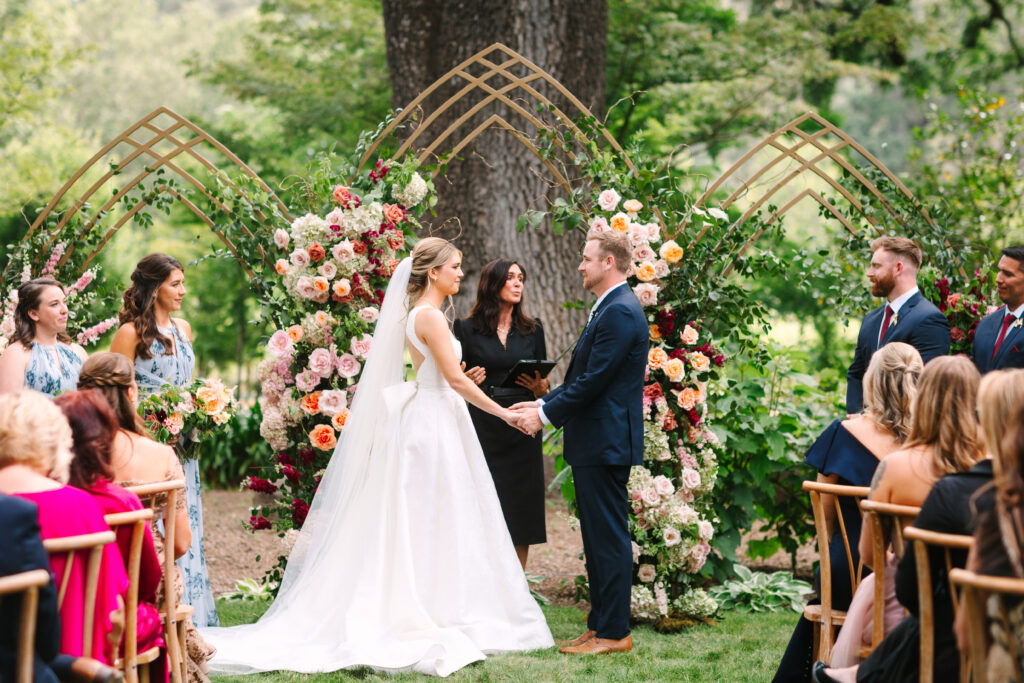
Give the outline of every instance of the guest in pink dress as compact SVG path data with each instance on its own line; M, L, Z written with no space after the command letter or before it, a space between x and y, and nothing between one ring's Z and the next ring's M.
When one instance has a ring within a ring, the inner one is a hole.
M113 440L119 429L117 419L103 395L93 388L61 394L54 402L64 414L72 428L74 457L70 466L70 484L89 493L100 506L105 515L140 510L144 508L137 495L111 483L114 475L110 460ZM155 600L162 576L162 570L148 523L144 533L139 574L139 594L136 641L139 653L154 647L164 648L160 612ZM132 527L124 526L118 529L117 543L126 571L128 567L132 534ZM155 678L167 681L169 673L165 653L155 662L157 671L151 671Z
M42 540L108 531L101 507L88 493L60 483L68 479L72 440L71 429L60 410L45 396L34 391L25 390L0 396L0 492L34 502L38 508L38 520ZM83 653L84 600L86 577L86 562L75 561L60 610L61 624L61 652L73 656L88 656L105 664L114 663L121 628L116 631L111 616L123 608L128 579L116 545L110 544L104 547L99 575L91 653ZM66 556L51 556L51 569L56 577L63 577Z

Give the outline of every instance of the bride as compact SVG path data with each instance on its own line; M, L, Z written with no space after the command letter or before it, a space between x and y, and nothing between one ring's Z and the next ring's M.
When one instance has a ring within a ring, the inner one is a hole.
M388 672L409 671L445 676L492 653L538 649L553 645L551 633L525 582L465 401L512 423L514 414L489 399L459 368L461 351L440 308L446 298L458 291L462 275L460 251L443 238L424 238L396 269L381 308L371 351L358 386L348 424L328 467L289 560L277 600L257 623L238 627L202 629L202 635L218 650L210 668L229 674L283 669L307 673L365 666ZM403 350L407 342L416 372L416 381L406 383Z

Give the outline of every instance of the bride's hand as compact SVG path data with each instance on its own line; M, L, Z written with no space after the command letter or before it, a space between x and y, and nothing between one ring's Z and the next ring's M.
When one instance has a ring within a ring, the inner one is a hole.
M525 433L526 433L519 424L519 414L517 411L510 409L505 409L501 417L508 425Z

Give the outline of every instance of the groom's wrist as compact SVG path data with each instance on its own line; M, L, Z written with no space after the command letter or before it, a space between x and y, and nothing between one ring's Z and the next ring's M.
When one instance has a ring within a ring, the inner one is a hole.
M542 399L537 399L537 408L538 416L543 424L546 426L550 426L551 424L550 420L546 416L544 412L543 407L544 403Z

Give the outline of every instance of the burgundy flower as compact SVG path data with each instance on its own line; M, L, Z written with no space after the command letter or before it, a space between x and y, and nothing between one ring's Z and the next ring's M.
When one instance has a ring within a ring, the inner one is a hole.
M291 465L294 463L286 452L282 451L277 454L277 462L282 465Z
M281 468L281 472L290 483L297 485L300 479L300 472L290 465L286 465Z
M314 463L316 457L313 448L305 447L300 449L298 454L301 459L303 464L309 465Z
M252 515L250 517L249 524L253 532L260 530L270 529L272 525L268 519L261 515Z
M297 498L293 500L291 505L292 517L293 522L299 527L303 525L309 510L309 506L303 501Z
M254 492L269 494L275 493L278 489L276 485L265 479L257 477L250 477L247 483L247 487Z

